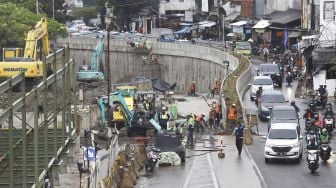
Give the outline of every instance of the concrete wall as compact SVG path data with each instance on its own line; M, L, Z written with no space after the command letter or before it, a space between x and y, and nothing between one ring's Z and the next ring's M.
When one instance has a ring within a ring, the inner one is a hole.
M118 83L122 81L128 81L132 78L138 76L144 76L148 78L160 78L170 83L177 83L176 93L185 93L187 88L194 80L197 84L197 92L209 92L209 87L216 78L224 79L226 75L226 69L222 62L226 60L230 62L229 70L235 70L239 64L238 59L227 53L217 49L195 45L168 43L151 43L153 53L159 59L159 65L156 64L142 63L142 56L147 57L149 53L145 53L139 49L135 49L129 46L125 40L110 40L110 55L112 83ZM88 63L93 49L97 43L96 39L76 37L68 39L60 39L56 41L60 47L68 43L75 60L80 65L84 60Z

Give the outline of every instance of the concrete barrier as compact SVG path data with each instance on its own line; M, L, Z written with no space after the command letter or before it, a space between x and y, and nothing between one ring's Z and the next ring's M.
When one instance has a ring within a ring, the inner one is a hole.
M175 93L185 93L187 89L194 80L197 84L197 92L209 92L209 88L213 83L213 79L222 79L226 77L226 73L223 61L229 61L230 65L229 70L234 70L238 67L239 63L237 58L227 52L204 46L199 46L191 44L162 43L158 42L152 42L152 52L158 60L160 64L155 64L143 63L142 57L146 57L149 53L147 52L135 49L128 45L126 40L110 40L110 57L112 65L111 67L112 83L117 83L131 77L142 76L149 78L158 77L170 83L177 83ZM78 37L73 37L66 39L58 39L57 42L58 46L63 46L68 43L72 55L78 65L82 64L84 60L88 65L93 50L96 45L97 39Z
M236 85L236 89L240 103L242 108L242 112L243 120L247 126L244 132L244 143L247 144L252 144L252 139L251 128L248 122L247 113L250 113L251 109L243 103L243 97L246 92L249 88L249 84L251 79L252 79L252 66L250 60L244 57L241 57L247 61L249 65L247 69L238 77Z

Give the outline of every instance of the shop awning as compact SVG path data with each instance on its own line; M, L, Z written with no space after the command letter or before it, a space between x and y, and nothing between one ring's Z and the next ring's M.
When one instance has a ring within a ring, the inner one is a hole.
M301 36L301 32L295 31L289 31L288 34L288 38L297 38Z
M258 21L258 23L251 28L255 29L262 29L266 28L271 25L269 21L270 20L262 20Z
M301 10L297 9L289 9L285 11L276 11L270 14L266 15L263 16L266 17L270 19L272 23L277 23L282 24L284 25L301 19Z
M199 28L202 29L206 29L204 28L215 26L216 24L216 22L210 21L204 21L197 23L199 24Z
M239 22L231 23L230 26L242 26L248 23L246 22L248 21L237 21Z

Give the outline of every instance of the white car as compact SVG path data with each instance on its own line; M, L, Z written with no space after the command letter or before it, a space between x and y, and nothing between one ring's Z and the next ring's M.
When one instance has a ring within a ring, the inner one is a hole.
M253 79L252 84L250 84L250 96L251 100L254 100L256 96L256 92L260 86L261 88L262 86L263 90L272 90L274 89L273 82L270 76L255 76Z
M293 160L297 163L299 163L302 157L303 149L303 138L300 134L300 129L296 123L275 123L271 128L268 134L264 150L265 162L268 163L273 159L280 159Z

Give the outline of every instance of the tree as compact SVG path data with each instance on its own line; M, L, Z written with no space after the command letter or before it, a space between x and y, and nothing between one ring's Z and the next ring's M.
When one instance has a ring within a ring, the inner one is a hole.
M107 1L113 8L113 14L116 18L115 22L121 27L122 27L131 23L132 19L133 18L137 18L144 7L149 7L156 10L157 10L158 4L159 4L159 0L145 0L141 1L137 0L107 0Z
M42 17L47 17L43 14L36 14L27 9L12 3L0 3L0 47L24 47L25 42L25 38L28 31L31 30ZM51 19L48 19L48 31L50 39L54 39L58 36L66 36L67 34L66 28L61 24Z

